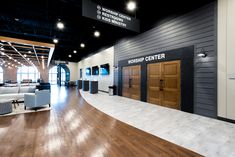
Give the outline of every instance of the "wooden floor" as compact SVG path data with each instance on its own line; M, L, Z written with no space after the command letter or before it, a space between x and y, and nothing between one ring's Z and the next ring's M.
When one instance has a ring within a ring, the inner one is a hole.
M22 114L16 116L0 117L0 156L3 157L104 157L128 157L171 156L200 156L200 155L154 136L121 122L101 112L85 102L77 90L73 88L68 89L53 87L52 90L52 110L33 113Z

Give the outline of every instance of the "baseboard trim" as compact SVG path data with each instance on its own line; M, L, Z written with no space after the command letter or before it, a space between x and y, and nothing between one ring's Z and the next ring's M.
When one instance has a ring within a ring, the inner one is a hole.
M98 91L106 93L110 93L109 92L101 90L98 90Z
M235 120L230 119L222 117L219 117L218 115L217 119L228 122L233 123L235 124Z

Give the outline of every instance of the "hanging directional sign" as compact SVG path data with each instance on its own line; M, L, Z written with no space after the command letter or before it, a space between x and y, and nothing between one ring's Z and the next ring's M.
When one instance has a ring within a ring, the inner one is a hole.
M90 1L91 0L83 0L82 3L82 14L83 16L103 22L120 27L137 32L139 32L139 20L130 16L116 11L103 6Z

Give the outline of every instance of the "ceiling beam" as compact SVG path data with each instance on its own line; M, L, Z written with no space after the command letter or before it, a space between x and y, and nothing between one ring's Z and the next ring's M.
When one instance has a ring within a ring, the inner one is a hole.
M40 64L37 53L34 46L33 45L33 49L37 60L39 65L40 65Z
M8 37L0 36L0 39L1 41L10 42L21 44L31 45L38 46L53 48L56 46L53 44L46 43L34 41L27 40L14 38Z
M38 52L37 53L38 55L42 55L46 56L50 55L48 53ZM4 49L6 50L2 50L0 51L7 52L14 52L11 54L16 54L14 50L8 50ZM27 52L29 51L20 51L18 52L25 53L28 55L31 55Z
M52 44L40 42L27 40L14 38L8 37L0 36L0 40L3 42L7 42L16 52L20 54L20 56L24 58L25 60L25 57L10 43L14 43L26 45L37 46L46 47L50 48L48 61L47 66L48 68L50 64L50 60L51 61L54 51L55 47L55 44Z
M15 45L14 43L14 47L19 48L32 49L32 47L27 45ZM36 50L49 51L49 48L43 48L35 47ZM8 45L3 45L6 46L10 46Z
M34 64L29 62L16 48L9 42L8 43L12 48L13 49L24 59L25 59L25 60L29 65L36 66Z

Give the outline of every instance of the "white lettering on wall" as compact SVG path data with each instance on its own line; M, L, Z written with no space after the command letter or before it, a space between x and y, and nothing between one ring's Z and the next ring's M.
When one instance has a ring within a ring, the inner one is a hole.
M144 61L145 59L146 62L150 62L151 61L165 59L165 53L161 53L161 54L152 55L144 57L134 59L128 60L128 64L140 63Z
M128 64L139 63L139 62L143 62L144 58L145 57L142 57L140 58L128 60Z

